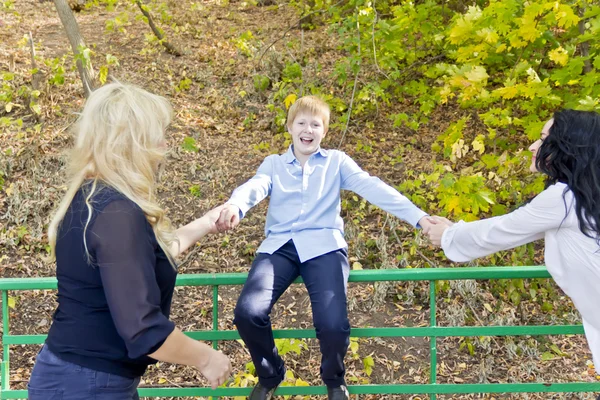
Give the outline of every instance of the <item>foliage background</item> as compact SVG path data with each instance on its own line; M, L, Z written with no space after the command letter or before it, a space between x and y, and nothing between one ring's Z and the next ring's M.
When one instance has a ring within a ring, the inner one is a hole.
M537 139L543 123L560 107L599 110L599 51L600 7L593 1L330 1L317 0L284 2L155 0L144 3L166 38L184 51L180 58L167 53L149 29L134 0L71 1L82 9L76 15L87 44L80 57L98 70L98 84L113 78L138 84L170 98L178 114L168 133L171 150L160 187L160 197L176 224L184 223L226 200L232 189L250 177L264 156L286 150L290 140L284 128L286 110L299 95L320 94L331 104L334 114L325 146L346 151L366 170L398 188L429 213L468 220L503 214L519 206L543 189L543 177L529 174L529 143ZM52 209L64 190L64 151L71 142L69 129L84 101L73 58L52 3L29 0L0 0L1 69L0 108L0 275L5 276L53 276L53 266L43 260L47 250L45 231ZM596 379L583 337L440 339L440 379L448 382L567 381ZM447 325L577 323L580 319L560 290L549 280L438 283L440 323ZM353 268L426 268L450 265L441 252L429 246L419 233L350 193L343 196L343 209ZM428 344L422 339L354 341L348 360L350 382L427 382ZM428 286L416 283L353 285L349 291L353 326L416 325L427 323ZM234 233L207 238L182 261L181 272L246 271L262 236L266 204L260 204ZM51 292L14 293L10 301L14 332L46 332L54 306ZM186 329L206 329L211 321L210 294L189 289L178 289L173 311L176 322ZM318 384L318 346L312 341L289 343L280 343L292 368L288 384ZM302 287L294 287L275 309L273 319L278 327L311 326L307 300ZM481 265L530 265L543 263L540 242L477 261ZM190 369L159 366L144 379L146 385L198 384L198 375ZM247 354L239 342L223 346L239 362L232 385L252 385L255 378ZM25 383L36 349L25 346L14 359L10 377L17 386ZM223 292L222 329L231 329L231 312L238 289ZM30 30L36 52L34 69L28 40ZM572 394L557 398L587 398Z

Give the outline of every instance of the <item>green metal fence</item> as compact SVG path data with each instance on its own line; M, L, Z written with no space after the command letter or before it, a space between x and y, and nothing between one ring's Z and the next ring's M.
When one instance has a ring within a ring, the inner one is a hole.
M491 384L437 384L437 361L436 338L443 337L550 335L583 334L583 328L579 325L533 326L512 326L442 327L436 325L436 305L435 282L439 280L546 278L550 277L545 267L536 266L532 267L476 267L454 268L350 271L350 282L403 281L430 281L430 327L420 327L352 328L352 337L428 337L430 341L430 382L426 384L349 385L350 394L428 394L432 400L439 394L566 392L600 392L600 382L584 382L556 383L550 382ZM9 278L0 280L3 311L3 333L2 340L4 359L1 364L1 384L0 399L19 399L28 397L25 390L10 390L9 375L10 345L43 344L46 335L11 335L9 329L8 291L56 289L56 278ZM213 286L213 330L207 331L185 332L191 338L213 341L215 349L219 340L235 340L240 338L236 331L218 331L218 295L219 285L242 285L248 275L244 273L224 273L220 274L182 274L177 279L177 286ZM243 396L249 394L251 388L219 388L215 390L206 387L188 388L161 388L139 388L140 396L157 397L182 396ZM281 387L276 390L276 395L325 395L327 390L324 386L307 387ZM274 330L275 338L315 338L314 329L287 330Z

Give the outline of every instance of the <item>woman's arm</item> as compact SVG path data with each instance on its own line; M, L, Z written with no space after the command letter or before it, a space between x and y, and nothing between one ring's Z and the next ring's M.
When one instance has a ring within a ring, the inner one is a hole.
M192 339L187 336L176 327L158 349L148 356L160 361L191 366L196 367L209 382L214 389L224 383L231 373L231 364L229 359L221 352L213 349L204 343Z
M208 234L220 232L217 230L216 223L223 207L222 205L211 210L201 217L193 221L188 224L177 229L175 233L178 239L178 243L174 241L171 245L170 250L171 255L176 258L197 242L203 237Z
M547 230L558 229L565 219L568 209L563 200L563 192L567 186L559 184L549 187L528 204L506 215L467 223L461 222L451 225L447 224L438 224L431 229L430 236L435 244L435 236L441 237L441 245L447 257L453 261L462 262L485 256L499 251L513 248L543 238ZM567 200L567 207L571 205Z

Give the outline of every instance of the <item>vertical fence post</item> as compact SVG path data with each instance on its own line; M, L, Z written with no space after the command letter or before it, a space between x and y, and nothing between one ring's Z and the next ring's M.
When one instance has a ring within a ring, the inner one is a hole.
M213 331L215 332L219 330L218 321L219 317L218 306L218 285L213 285ZM218 347L218 340L213 340L213 348L216 350ZM212 396L211 395L211 400L218 399L218 397Z
M436 336L430 336L430 384L436 384L437 368L437 355L436 340ZM430 284L430 326L435 328L436 324L436 292L435 294L436 281L431 279ZM436 400L436 394L431 392L430 397L431 400Z
M1 371L0 384L0 398L3 391L10 389L9 374L9 346L3 339L3 359L0 367ZM2 291L2 306L3 332L3 336L9 335L9 318L8 295L8 291Z

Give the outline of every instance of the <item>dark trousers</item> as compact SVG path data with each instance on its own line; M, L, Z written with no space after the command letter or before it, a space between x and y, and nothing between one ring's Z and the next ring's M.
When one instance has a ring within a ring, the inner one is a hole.
M137 390L141 377L129 378L90 369L60 359L44 345L37 357L28 385L28 399L33 400L82 400L86 399L107 400L139 400Z
M316 335L319 340L322 357L320 370L323 381L329 387L336 387L344 384L345 367L343 361L349 345L350 325L348 320L346 292L349 273L349 267L346 249L337 250L304 262L300 262L294 243L290 241L272 255L260 253L256 256L234 311L234 322L251 355L261 384L269 389L276 386L285 378L285 367L274 342L270 316L273 305L298 276L302 276L310 298Z

